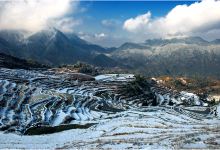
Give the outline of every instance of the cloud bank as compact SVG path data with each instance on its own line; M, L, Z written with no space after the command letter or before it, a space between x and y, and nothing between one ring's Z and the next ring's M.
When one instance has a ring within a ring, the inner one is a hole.
M166 16L155 19L152 19L150 11L145 14L141 15L134 18L129 19L124 22L123 27L126 30L133 33L143 34L147 37L163 37L182 36L201 35L209 33L213 30L220 30L220 1L212 0L202 0L204 1L194 3L188 6L186 5L179 5L173 8Z
M53 22L56 26L60 24L64 24L67 22L72 24L70 25L74 25L73 20L63 19L60 20L58 19L64 16L70 12L73 11L75 5L72 5L71 0L21 0L19 1L1 1L0 4L0 29L21 29L31 31L36 31L40 30L44 28L48 25L49 22ZM67 27L64 29L67 30Z

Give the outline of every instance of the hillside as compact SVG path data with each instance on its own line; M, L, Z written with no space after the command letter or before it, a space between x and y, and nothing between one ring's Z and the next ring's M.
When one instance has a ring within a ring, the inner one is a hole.
M17 69L31 69L44 68L48 68L48 66L40 64L36 62L29 60L29 61L22 59L17 58L6 54L0 53L0 67L4 68Z

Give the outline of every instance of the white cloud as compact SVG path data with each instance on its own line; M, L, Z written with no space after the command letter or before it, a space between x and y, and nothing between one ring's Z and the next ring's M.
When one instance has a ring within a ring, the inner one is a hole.
M88 41L93 43L95 41L102 41L103 39L107 39L109 36L105 33L96 33L92 34L90 33L78 32L78 34L80 38Z
M136 18L132 18L125 21L124 24L123 28L127 30L128 31L138 33L143 33L147 36L162 37L176 36L183 35L192 35L210 32L210 30L219 29L220 29L220 1L212 0L204 0L200 2L196 2L188 6L186 5L179 5L173 8L166 16L155 19L151 19L151 16L149 12L145 14L137 16Z
M78 34L80 38L85 40L94 44L96 44L100 45L104 47L111 47L115 46L117 47L121 45L123 43L127 41L128 41L128 39L124 37L114 36L104 33L100 32L102 33L89 33L79 32Z
M131 18L127 20L124 22L124 27L123 25L124 29L125 29L132 32L136 32L141 30L141 29L146 27L144 26L147 26L150 20L151 14L150 12L145 13L147 14L140 15L135 18Z
M65 17L57 20L53 20L50 22L50 26L53 26L63 32L69 33L73 33L74 31L74 27L79 25L82 24L82 20L79 20L78 18L78 20L72 17Z
M94 37L100 39L107 37L108 36L104 33L98 33L100 34L95 34Z
M120 21L115 19L105 19L101 21L101 24L106 27L114 28L120 24Z
M68 13L74 8L75 4L71 4L71 0L20 0L18 1L1 1L0 4L0 29L22 29L31 31L35 31L40 30L47 26L49 21L50 23L51 21L52 20L57 20L62 17Z

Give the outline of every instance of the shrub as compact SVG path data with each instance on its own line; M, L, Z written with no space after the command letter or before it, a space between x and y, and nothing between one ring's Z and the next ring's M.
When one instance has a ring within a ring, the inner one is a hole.
M126 85L124 89L126 90L124 91L130 95L128 96L133 96L142 94L146 94L145 93L150 91L150 87L148 82L146 78L142 76L138 75L136 75L135 78L135 80L130 82Z

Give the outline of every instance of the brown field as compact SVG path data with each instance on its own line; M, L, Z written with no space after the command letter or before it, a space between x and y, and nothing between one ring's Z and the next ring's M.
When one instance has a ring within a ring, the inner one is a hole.
M157 80L158 80L164 85L170 88L175 89L179 91L185 90L186 91L196 93L198 94L201 93L212 95L220 95L220 80L211 78L210 77L204 78L206 77L194 77L190 78L184 77L176 77L162 76L157 78Z

